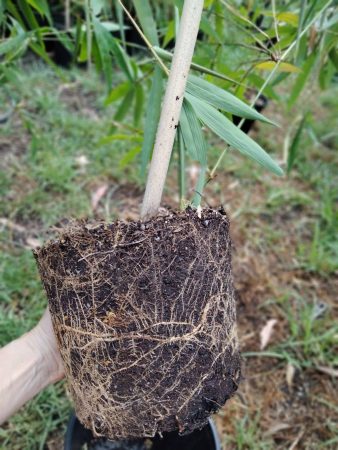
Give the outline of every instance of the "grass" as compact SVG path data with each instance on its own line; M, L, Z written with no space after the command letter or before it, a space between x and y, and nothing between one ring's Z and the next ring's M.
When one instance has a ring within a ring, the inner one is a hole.
M294 444L303 449L335 448L337 442L335 433L338 411L334 404L337 336L337 308L335 303L338 262L338 244L336 234L338 223L337 135L327 135L335 129L337 88L319 95L316 104L305 106L312 111L311 123L305 128L294 168L288 178L278 179L233 151L227 155L215 180L206 188L205 199L213 206L223 203L232 216L232 231L235 244L234 271L238 295L238 325L244 359L244 375L239 394L215 417L225 449L285 449ZM124 140L102 141L112 127L113 106L104 107L104 86L98 76L75 70L65 74L67 81L62 83L44 66L26 67L8 89L17 101L17 111L6 124L0 125L0 224L1 228L0 285L0 346L5 344L31 328L38 320L46 304L31 249L51 225L60 224L65 217L98 217L109 220L119 215L137 214L140 200L137 159L129 161L131 149L140 143ZM15 450L48 448L63 435L70 409L63 382L47 389L16 414L0 431L0 448ZM284 135L290 118L285 113L281 130L261 125L255 137L277 157L281 157ZM267 347L260 351L259 332L271 317L278 320ZM177 193L174 159L167 185L165 202L175 206L174 198ZM107 193L93 212L92 196L102 184L107 186ZM211 136L210 160L215 161L223 146ZM275 106L271 104L265 114L274 119ZM293 369L291 380L285 377L291 365ZM5 93L0 92L0 103L7 100Z

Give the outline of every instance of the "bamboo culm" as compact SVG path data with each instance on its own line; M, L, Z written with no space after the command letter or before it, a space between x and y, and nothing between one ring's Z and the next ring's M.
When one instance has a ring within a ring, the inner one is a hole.
M141 211L141 219L146 220L157 214L161 200L173 145L178 124L187 80L199 28L203 6L203 0L185 0L171 68L165 93L151 162L142 206Z

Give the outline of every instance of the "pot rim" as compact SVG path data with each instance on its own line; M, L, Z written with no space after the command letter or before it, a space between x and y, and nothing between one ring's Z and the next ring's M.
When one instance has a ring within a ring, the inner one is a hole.
M67 426L64 443L64 450L80 450L82 444L86 442L86 439L93 435L92 434L91 431L85 428L81 423L77 417L74 411L72 411ZM216 426L213 420L209 416L207 425L204 428L208 427L213 439L214 445L214 449L210 450L221 450L221 443L218 434ZM77 425L80 425L84 431L84 441L80 443L79 447L74 449L72 445L73 441L74 430Z

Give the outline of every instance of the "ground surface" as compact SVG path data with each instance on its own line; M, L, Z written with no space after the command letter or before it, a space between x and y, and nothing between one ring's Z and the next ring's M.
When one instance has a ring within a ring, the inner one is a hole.
M338 252L337 231L338 169L336 124L337 108L337 88L314 96L306 94L292 114L285 112L280 105L269 105L266 115L283 125L280 129L260 125L252 133L275 157L282 159L284 137L296 115L309 108L312 115L301 142L299 159L290 176L278 179L234 153L226 157L215 179L209 184L205 194L205 201L213 207L222 203L229 213L234 244L234 271L237 290L239 333L243 355L244 377L238 393L215 418L220 432L224 449L336 449L338 444L337 367L337 322ZM97 78L76 72L61 82L44 68L26 68L8 90L17 102L16 110L8 123L0 125L0 224L1 228L0 285L0 345L4 344L30 328L36 323L46 304L32 253L51 225L62 226L62 218L93 216L111 220L118 216L136 218L142 193L136 160L130 162L130 142L123 140L105 143L102 139L109 131L113 109L102 107L104 96L102 84ZM62 381L43 392L0 429L0 448L13 450L60 449L70 407ZM167 204L177 207L175 160L164 198ZM210 134L210 161L215 161L221 148L220 143ZM196 170L193 164L188 168L189 178L194 179ZM3 90L0 105L9 97Z

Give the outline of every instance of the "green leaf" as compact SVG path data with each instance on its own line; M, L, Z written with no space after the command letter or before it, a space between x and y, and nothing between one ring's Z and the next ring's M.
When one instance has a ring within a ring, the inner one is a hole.
M201 78L191 75L189 75L186 91L196 97L206 102L219 109L229 112L238 116L254 120L260 120L272 124L274 123L268 119L251 107L233 95L226 91Z
M48 20L50 24L52 24L52 20L48 4L46 0L27 0L27 2L43 16L45 16Z
M159 122L161 103L162 97L163 77L161 68L157 65L155 69L151 88L146 110L144 132L144 139L141 152L141 175L144 176L147 165L154 145L157 127Z
M79 17L76 19L76 23L74 33L74 49L72 57L72 62L74 65L76 61L79 56L79 52L81 47L81 32L82 34L81 25L81 20Z
M301 71L298 67L293 65L293 64L285 62L280 62L278 65L277 71L280 72L294 73L298 73ZM271 61L263 61L263 62L256 64L255 67L256 69L263 70L271 71L274 70L277 65L277 62Z
M15 51L17 54L17 52L28 40L28 35L27 33L23 33L16 36L7 38L3 40L0 44L0 55L7 55L5 54Z
M105 1L103 0L90 0L91 4L91 8L94 15L94 16L98 16L101 12L103 9L105 5Z
M134 81L133 71L132 69L130 60L128 56L124 50L120 45L116 39L110 36L110 34L108 33L111 38L110 42L111 46L111 51L112 51L117 62L121 69L130 81Z
M334 65L336 69L337 71L338 69L338 52L336 48L332 48L329 52L329 57Z
M115 32L120 31L120 27L119 23L117 23L110 21L101 21L102 26L108 31L111 32ZM127 26L123 26L123 28L124 30L130 28Z
M307 118L306 114L302 119L299 125L291 144L288 152L287 165L287 174L289 174L293 167L295 162L299 147L301 134L305 123Z
M276 18L278 21L279 22L284 22L293 26L294 27L298 27L299 19L299 15L291 12L282 12L278 14L277 14Z
M222 44L221 40L213 26L205 16L202 16L200 25L200 29L207 35L208 35L213 38L214 41L220 44Z
M130 90L131 84L128 80L118 85L110 91L110 92L105 100L104 104L106 106L120 99L121 98Z
M126 47L125 29L124 24L123 10L121 5L116 0L115 4L115 8L116 14L118 21L120 31L120 35L123 45L124 50Z
M52 32L55 33L55 36L70 53L74 53L75 52L75 48L78 43L75 39L75 42L65 33L60 32L58 29L50 27L51 28L47 29L47 34L49 30L50 31L54 31Z
M302 55L298 54L302 43L302 39L300 37L303 27L303 25L305 14L307 0L301 0L300 3L300 9L297 26L296 48L294 53L295 57L295 62L298 63L300 62L300 58Z
M206 166L207 162L206 155L207 149L200 123L193 108L187 99L185 98L183 102L183 106L181 111L180 120L180 127L181 131L184 141L185 146L188 152L193 159L199 161L202 166Z
M134 81L134 76L130 61L128 56L115 38L111 34L108 30L95 16L93 19L94 28L94 32L100 55L102 67L106 78L108 87L110 88L112 77L112 59L110 55L112 53L118 65L130 81Z
M108 89L111 87L112 81L112 59L110 55L111 45L111 41L112 37L105 27L103 27L99 20L95 17L93 17L94 32L99 52L102 68L105 76Z
M222 40L224 36L225 29L223 21L223 7L220 0L216 0L214 1L215 15L215 27L216 31Z
M261 77L255 73L251 72L248 76L248 80L258 89L258 91L261 89L264 84L265 80ZM270 98L277 101L280 101L280 96L276 93L271 85L267 85L264 89L265 94Z
M150 5L149 0L133 0L133 2L136 12L138 18L142 28L144 34L149 40L152 45L159 45L159 42L157 32L156 25Z
M105 145L115 141L123 141L138 142L142 142L142 140L141 136L132 134L114 134L112 135L108 135L102 138L98 141L98 145Z
M87 61L87 42L86 35L87 34L83 33L82 34L80 37L80 48L77 60L79 63Z
M330 28L338 22L338 12L337 12L330 17L323 18L325 19L321 22L323 22L320 26L320 31L322 31L326 30Z
M191 103L199 119L215 133L233 147L254 160L264 167L270 170L277 175L282 175L283 171L273 159L254 141L244 133L222 114L210 105L191 95L192 94L187 94L187 98Z
M333 62L329 59L321 66L319 74L319 85L322 90L328 89L329 85L331 82L336 72L335 66L334 66Z
M141 117L143 112L144 96L144 92L141 84L137 83L135 86L135 98L134 119L134 125L137 126L139 125Z
M0 2L0 23L1 25L4 19L5 6L4 2Z
M195 188L195 193L192 200L192 205L197 208L200 204L202 199L202 195L206 180L206 175L207 167L203 165L200 169L200 171Z
M120 159L119 166L121 168L125 168L136 156L141 151L141 147L140 146L136 146L136 147L131 148L121 160Z
M289 109L293 106L303 89L310 74L317 57L317 52L313 52L308 58L302 68L302 71L298 76L295 82L291 91L290 96L288 100L287 105Z
M167 30L165 36L164 35L162 46L165 47L166 47L169 42L175 38L175 25L174 20L172 20L168 23L167 28Z
M134 86L132 86L122 101L114 117L115 121L122 121L126 115L131 106L134 99L135 94L135 90Z
M34 14L34 13L28 3L24 0L18 0L18 5L25 19L31 30L34 30L37 38L39 42L40 47L45 48L44 43L41 34L40 30L39 25Z

